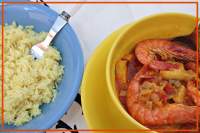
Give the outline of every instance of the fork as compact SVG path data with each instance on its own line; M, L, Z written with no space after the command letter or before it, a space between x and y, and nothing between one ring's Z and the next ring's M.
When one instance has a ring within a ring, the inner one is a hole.
M49 46L51 42L57 34L68 22L69 18L75 14L76 14L77 11L81 8L81 4L77 4L79 5L76 5L71 9L69 13L68 13L64 11L59 15L51 28L48 33L47 36L44 41L40 42L36 44L32 47L30 52L34 59L41 59L43 56L45 52L46 50L47 52L48 46Z

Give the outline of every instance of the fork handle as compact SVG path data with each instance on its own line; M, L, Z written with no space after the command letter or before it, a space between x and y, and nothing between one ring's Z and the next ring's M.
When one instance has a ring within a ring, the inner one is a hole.
M68 19L70 18L70 15L64 11L57 17L57 18L53 25L49 31L49 34L48 32L46 39L43 41L43 45L46 49L47 48L53 39L56 35L65 25L66 24L68 23Z
M46 39L44 40L42 44L44 48L48 48L48 47L53 39L56 35L68 22L69 18L75 14L76 14L76 12L80 9L82 5L80 4L78 4L74 6L69 12L70 13L68 13L64 11L62 11L62 12L57 18L52 27L47 35Z

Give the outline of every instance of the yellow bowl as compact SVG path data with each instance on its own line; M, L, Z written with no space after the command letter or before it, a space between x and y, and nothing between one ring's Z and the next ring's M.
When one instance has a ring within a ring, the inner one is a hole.
M127 121L131 122L138 129L147 129L146 127L142 125L131 117L123 107L120 102L118 98L116 89L115 84L115 66L116 62L120 59L126 54L133 50L137 42L147 39L156 39L165 38L165 39L188 35L192 33L195 28L195 17L190 15L177 13L165 13L163 14L159 14L147 17L141 20L134 23L119 36L114 43L108 56L108 59L106 65L106 80L111 98L114 105L113 109L119 110L120 113L125 117Z

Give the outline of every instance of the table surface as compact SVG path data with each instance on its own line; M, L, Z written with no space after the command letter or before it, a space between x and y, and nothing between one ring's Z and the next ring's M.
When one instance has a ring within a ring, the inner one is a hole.
M137 4L132 4L126 5L128 4L118 5L114 4L106 5L101 4L97 5L90 5L84 4L78 12L71 18L69 23L74 29L77 35L80 40L84 55L85 64L86 64L91 54L102 40L115 30L122 26L126 24L137 20L145 16L158 13L169 12L176 12L187 13L195 16L196 9L195 4ZM79 93L70 109L51 129L88 129L87 125L82 114L81 105L81 97ZM64 10L69 11L74 5L72 4L68 5L64 4L60 5L46 4L48 6L59 13ZM60 1L58 0L42 0L45 1ZM40 1L38 0L31 0L34 1ZM76 133L81 133L80 131ZM73 0L76 1L78 0ZM154 0L157 1L159 0Z

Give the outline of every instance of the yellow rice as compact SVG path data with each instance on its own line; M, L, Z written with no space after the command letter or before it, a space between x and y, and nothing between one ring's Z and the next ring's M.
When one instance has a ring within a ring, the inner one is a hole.
M45 103L50 103L55 98L56 92L57 83L61 80L63 72L63 66L58 63L61 59L60 53L54 48L50 47L42 59L38 60L34 60L29 53L31 47L35 44L42 41L46 37L46 33L42 32L38 33L34 31L32 26L27 26L25 27L19 26L14 23L11 25L5 25L4 40L4 118L5 123L14 125L18 126L23 124L29 121L34 117L39 116L42 112L40 106ZM2 38L0 35L0 47L2 47ZM0 49L0 55L2 55L2 51ZM0 109L3 107L0 105ZM0 71L0 76L2 74ZM0 78L2 81L2 76ZM2 96L1 92L0 96ZM1 112L0 115L1 118Z

